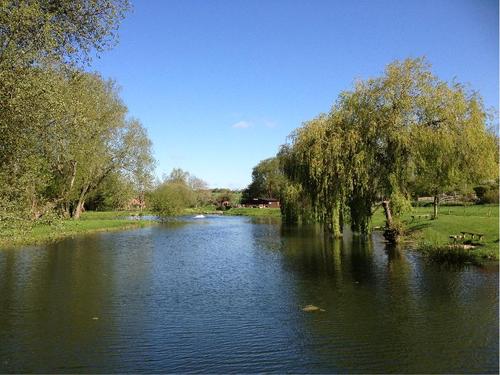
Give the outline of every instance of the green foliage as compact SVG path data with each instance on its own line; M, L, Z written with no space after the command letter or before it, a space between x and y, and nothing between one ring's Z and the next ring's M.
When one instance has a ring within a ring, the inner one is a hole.
M85 206L87 210L108 211L113 210L120 210L128 208L130 202L137 194L131 181L127 180L125 176L117 172L113 172L105 178L98 188L88 196Z
M484 238L479 242L480 246L467 250L477 259L498 259L499 255L498 249L499 233L499 207L496 203L492 205L479 205L453 206L443 207L439 221L429 219L433 211L432 207L414 207L411 213L405 213L398 220L405 224L406 228L405 234L415 244L416 248L427 247L430 249L451 245L449 235L461 235L460 231L465 231L484 234ZM384 215L379 209L374 215L372 225L375 227L384 227ZM427 218L421 215L428 215Z
M158 215L164 217L177 215L182 213L183 209L192 205L193 203L193 196L192 192L187 185L176 181L166 181L152 192L150 198L150 209Z
M396 192L393 192L390 198L390 202L392 213L396 216L400 216L405 213L409 212L413 209L412 208L411 202L409 198L402 194L398 191L394 191Z
M91 51L101 52L114 44L116 30L129 6L128 0L95 0L91 1L79 0L34 0L28 1L0 0L0 69L7 67L19 67L42 63L55 62L73 63L89 60Z
M302 197L302 191L300 185L291 183L287 183L281 190L280 199L280 207L283 218L286 223L297 223L304 220L305 212L307 206L301 201Z
M462 246L456 245L437 246L423 245L419 249L428 259L438 263L453 265L462 265L468 263L479 265L480 263L471 251L466 249Z
M409 195L428 194L436 197L436 215L439 194L450 191L470 191L470 187L482 181L496 180L498 173L497 137L489 130L487 113L478 94L457 83L450 84L440 80L431 73L429 64L423 59L408 59L394 62L387 66L383 76L356 83L352 91L343 92L328 114L323 114L305 124L290 135L290 142L281 148L278 157L284 174L295 190L285 187L281 196L282 212L287 221L297 222L304 213L314 221L323 223L335 236L341 231L344 219L349 218L353 231L363 233L369 232L373 207L381 202L389 202L386 218L389 228L392 215L399 216L410 209Z
M165 177L163 182L149 194L149 205L152 211L158 215L164 217L178 215L185 211L186 208L194 208L206 205L210 198L207 192L206 183L202 180L181 169L173 169L169 176Z
M262 209L256 208L232 208L223 214L225 215L239 216L262 217L273 217L280 218L281 213L279 208L260 208Z
M407 230L407 226L406 225L403 221L397 220L392 222L390 226L385 228L383 234L385 239L389 242L394 244L400 242L402 238L405 234Z
M498 204L499 202L499 192L498 188L494 189L495 188L491 189L485 193L481 201L481 203L489 204L494 203Z
M87 200L93 195L109 196L110 191L104 193L105 186L111 187L110 175L121 175L119 179L129 181L136 195L141 195L151 184L152 159L150 150L151 144L144 129L138 120L125 118L127 110L118 95L118 88L114 82L102 79L99 75L86 73L76 69L80 62L89 61L91 53L104 50L114 44L114 32L128 7L128 0L71 1L67 0L50 1L42 0L24 1L0 0L0 100L2 107L0 115L0 211L4 217L18 216L23 220L47 220L54 215L79 217Z
M478 186L474 187L474 190L478 198L479 202L479 203L483 204L494 203L499 203L499 193L498 184L493 184L495 185L488 185Z
M242 203L255 198L277 198L284 183L285 179L281 170L280 167L278 158L274 157L260 161L253 169L252 174L252 183L243 191L242 198Z
M21 226L13 225L7 229L0 228L0 248L44 243L58 240L68 236L104 231L121 230L129 228L135 228L153 225L154 221L140 220L133 220L126 217L137 215L137 212L86 212L82 214L82 220L61 220L54 216L54 221L40 221L33 223L27 228Z

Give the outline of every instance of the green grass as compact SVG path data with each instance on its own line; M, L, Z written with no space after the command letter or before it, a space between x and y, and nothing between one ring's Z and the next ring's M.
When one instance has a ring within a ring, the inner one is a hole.
M413 208L412 212L404 214L400 219L406 224L407 232L406 240L413 241L426 255L430 255L433 250L436 256L440 255L444 258L453 255L447 253L450 248L450 235L456 235L463 231L485 234L483 241L475 241L478 245L475 249L465 250L476 259L481 259L485 258L498 260L499 256L499 205L475 205L473 206L446 206L440 207L438 220L432 220L423 218L411 219L411 215L419 215L432 214L432 207L419 207ZM129 216L145 215L149 212L125 211L114 211L112 212L84 212L80 220L66 220L56 221L52 224L37 224L30 228L23 230L19 228L4 229L0 231L0 247L8 247L48 242L60 239L64 237L93 232L118 230L141 227L151 225L151 221L128 220ZM224 211L224 215L260 217L280 217L280 210L276 208L234 208ZM382 228L385 221L382 209L377 209L372 220L372 227ZM202 212L212 212L213 208L188 209L184 214L196 214ZM460 252L460 258L467 258Z
M281 217L281 212L279 208L233 208L224 212L224 215L239 216L265 217Z
M215 213L219 213L222 211L217 211L214 205L206 205L208 206L204 206L195 208L185 208L181 214L182 215L188 215L195 214L193 215L200 214Z
M412 212L405 214L400 218L406 225L408 234L407 239L417 242L417 248L425 249L424 253L429 253L433 247L437 251L451 244L449 235L458 235L463 231L478 233L483 233L485 236L482 241L474 241L478 246L474 249L466 250L477 259L481 259L485 258L498 260L499 256L499 209L498 205L470 205L468 206L443 206L439 208L438 217L436 220L422 218L412 219L411 215L423 215L428 214L432 216L432 207L421 207L413 208ZM373 218L372 225L375 227L384 227L384 218L382 210L377 210Z
M154 222L125 219L129 216L136 216L140 214L139 212L127 211L117 211L113 212L84 212L80 220L72 220L72 219L56 221L51 224L41 223L35 224L31 227L23 229L19 228L13 228L5 229L0 232L0 248L39 244L58 240L70 236L89 233L119 230L144 227L152 224Z

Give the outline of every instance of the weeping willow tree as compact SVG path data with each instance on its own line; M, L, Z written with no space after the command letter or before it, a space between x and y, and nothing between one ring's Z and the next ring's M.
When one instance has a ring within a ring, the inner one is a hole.
M471 191L475 184L482 183L490 183L496 181L498 177L498 139L494 132L493 127L488 126L492 118L485 110L481 99L476 92L469 92L462 84L455 84L451 87L441 84L433 93L434 97L426 107L424 125L412 128L412 146L415 165L415 189L419 192L433 196L434 218L438 219L439 196L448 191Z
M343 92L328 114L322 115L306 123L291 134L289 143L281 149L279 156L282 161L283 170L290 183L282 199L284 216L307 214L313 221L323 223L333 236L341 236L344 219L348 217L353 231L363 234L368 233L374 207L382 205L386 219L386 238L396 242L401 233L393 219L394 209L399 215L404 208L410 208L409 199L412 190L416 185L437 196L448 189L457 189L461 185L470 185L481 180L497 176L498 158L495 150L496 138L486 127L486 113L477 94L467 92L462 85L448 83L440 80L431 73L429 64L423 59L408 59L388 65L383 76L357 82L352 91ZM307 209L297 207L305 201Z
M341 134L342 128L338 125L336 116L330 115L323 115L305 124L291 135L292 147L283 147L279 157L283 160L284 173L292 183L287 188L283 201L285 206L284 215L288 221L292 221L287 215L300 215L302 221L310 221L323 223L330 233L334 236L340 236L342 232L343 177L342 148L343 138ZM288 208L304 200L307 205L307 209L289 211Z

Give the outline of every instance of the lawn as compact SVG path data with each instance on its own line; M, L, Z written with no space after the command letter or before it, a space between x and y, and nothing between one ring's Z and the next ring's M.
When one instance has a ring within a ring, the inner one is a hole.
M153 224L153 221L131 219L128 217L133 216L138 217L139 212L125 211L103 212L95 212L91 211L83 213L80 220L57 220L52 223L41 223L35 224L31 227L3 229L0 233L0 247L8 247L37 244L54 241L65 237L94 232L119 230L142 227Z
M469 251L477 258L488 258L498 260L499 232L499 205L471 205L467 206L446 206L440 207L438 220L431 220L432 206L426 207L416 207L410 212L403 215L400 219L406 224L407 232L406 240L415 243L418 248L425 248L427 252L440 248L446 248L451 242L449 236L459 234L464 231L484 234L484 238L475 249ZM5 229L0 232L0 247L6 247L42 243L56 240L64 237L93 232L117 230L141 227L152 225L153 221L130 219L147 213L128 211L96 212L84 212L80 220L62 220L49 224L36 224L29 228L22 229L18 228ZM262 217L280 217L280 209L274 208L234 208L224 211L224 215ZM381 229L384 225L384 217L382 209L377 209L374 214L372 224L373 229ZM429 218L416 216L429 214ZM188 213L200 213L198 209Z
M408 235L407 239L415 241L418 247L432 248L450 244L450 235L459 235L463 231L467 232L480 233L485 235L482 241L473 241L481 245L470 251L476 256L481 258L488 257L494 259L498 259L499 233L499 209L498 205L470 205L466 206L442 206L439 210L437 220L430 219L432 215L432 206L426 207L416 207L409 213L403 215L400 219L406 224ZM374 215L372 223L373 227L383 227L384 223L384 218L382 210L380 208ZM419 217L415 217L418 215L427 215L428 213L429 218ZM412 214L415 218L411 218Z
M224 215L241 216L264 217L281 217L281 212L279 208L233 208L224 212Z

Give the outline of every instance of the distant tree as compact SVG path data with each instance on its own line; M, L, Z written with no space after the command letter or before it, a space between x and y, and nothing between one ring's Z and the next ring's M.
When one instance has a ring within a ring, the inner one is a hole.
M86 200L85 205L86 209L93 210L98 210L102 211L107 210L119 210L128 208L132 199L137 197L137 191L135 190L133 182L129 180L122 174L115 171L107 176L96 190L89 194L88 198Z
M261 161L253 168L252 175L252 181L248 187L242 192L242 200L249 200L255 198L278 198L280 191L285 179L279 165L279 161L275 156Z
M174 168L169 175L165 177L162 183L155 189L151 193L149 198L151 209L161 216L169 216L179 214L183 209L193 207L198 207L209 203L211 195L208 189L205 181L179 168Z
M211 197L211 193L208 188L208 184L203 180L195 176L190 175L188 179L188 184L194 193L195 197L195 207L198 207L208 205L210 202Z
M194 204L192 190L187 185L179 182L167 180L153 191L150 196L150 206L151 210L160 216L165 217L176 215L182 212L183 209L188 207Z
M189 172L185 171L180 168L174 168L170 173L166 179L171 182L174 182L183 184L188 185L189 180L190 176Z
M217 207L217 208L224 209L227 207L223 205L226 202L231 202L233 197L233 192L229 189L218 189L213 192L215 202L214 202Z

